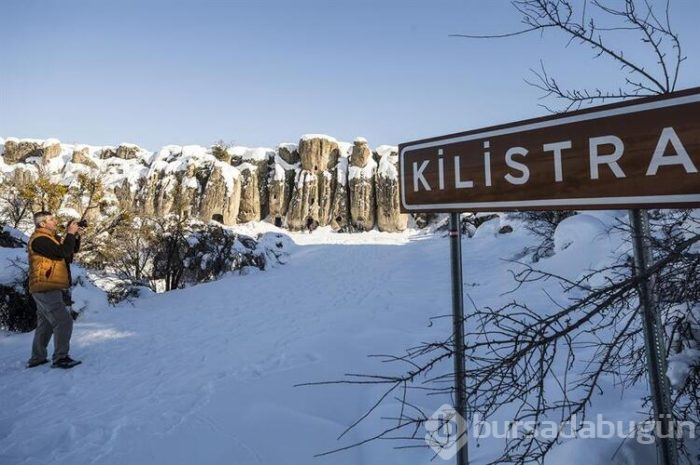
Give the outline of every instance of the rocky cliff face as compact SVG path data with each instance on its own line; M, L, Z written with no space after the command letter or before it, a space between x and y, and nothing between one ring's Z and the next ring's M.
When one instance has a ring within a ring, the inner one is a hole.
M406 215L399 215L396 147L381 146L373 153L366 140L359 138L351 145L324 135L304 135L297 144L281 144L276 149L236 147L166 146L158 152L149 152L133 144L124 144L114 147L101 147L61 144L58 140L0 139L0 181L28 182L37 178L40 172L50 175L51 181L76 186L78 173L101 179L106 194L100 208L106 213L116 208L130 210L140 215L161 216L181 212L205 221L213 219L228 225L265 220L292 230L304 230L324 226L340 229L368 230L377 227L381 230L394 232L406 229ZM64 207L80 209L66 200Z

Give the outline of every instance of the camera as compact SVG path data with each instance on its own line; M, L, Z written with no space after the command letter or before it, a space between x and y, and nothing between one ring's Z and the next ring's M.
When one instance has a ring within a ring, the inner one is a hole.
M86 219L82 219L77 223L80 228L87 228L88 226L88 222Z

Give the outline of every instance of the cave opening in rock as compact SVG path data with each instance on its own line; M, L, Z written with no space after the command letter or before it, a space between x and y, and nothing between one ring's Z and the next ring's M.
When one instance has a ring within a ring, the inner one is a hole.
M306 223L306 228L310 231L311 231L315 230L318 226L318 222L313 219L312 217L308 217Z

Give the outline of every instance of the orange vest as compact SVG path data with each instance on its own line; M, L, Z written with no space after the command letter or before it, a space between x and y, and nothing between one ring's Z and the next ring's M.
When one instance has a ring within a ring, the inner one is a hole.
M57 239L49 230L42 228L37 228L30 238L28 244L29 278L29 289L30 293L66 289L70 287L68 267L64 259L54 260L36 253L32 249L33 241L38 237L46 237L58 245L62 245Z

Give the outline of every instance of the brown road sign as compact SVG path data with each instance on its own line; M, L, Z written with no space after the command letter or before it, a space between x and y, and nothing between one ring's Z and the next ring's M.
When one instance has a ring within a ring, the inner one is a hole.
M399 144L401 212L449 212L472 211L640 208L675 207L700 207L700 87L665 95L592 108L564 114L516 122L482 129Z

